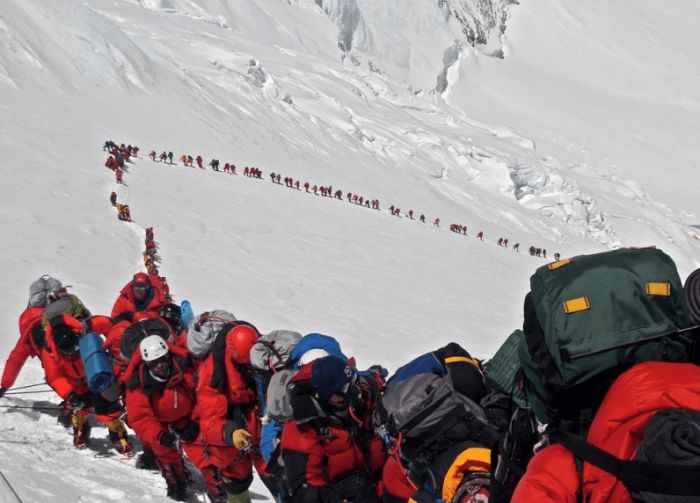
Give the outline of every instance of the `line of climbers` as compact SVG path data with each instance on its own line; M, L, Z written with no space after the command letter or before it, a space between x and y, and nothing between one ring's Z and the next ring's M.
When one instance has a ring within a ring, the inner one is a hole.
M158 243L155 241L153 227L146 227L145 234L144 250L142 254L144 266L149 276L154 277L162 286L167 299L171 299L169 288L166 277L160 275L157 263L161 263L161 259L158 253ZM137 157L139 146L125 145L123 142L119 147L113 140L107 140L102 148L111 154L105 164L108 168L119 171L129 171L124 168L124 162L130 162L131 157ZM114 190L110 196L110 201L112 205L118 207L118 215L119 219L131 222L130 209L128 205L121 205L117 204L117 194ZM117 183L123 183L121 175L117 175ZM172 151L169 156L172 162Z
M343 191L338 189L334 192L332 186L323 186L315 184L311 184L307 181L301 185L307 193L311 193L325 197L330 197L341 200L343 199ZM378 199L369 199L355 193L347 192L346 197L347 201L365 207L380 210L380 204ZM159 156L153 149L148 156L155 162L166 162L173 165L173 153L164 151ZM262 171L255 167L245 166L244 171L244 176L262 179ZM286 187L300 190L300 181L286 176L283 183ZM467 225L451 224L449 230L459 234L467 235ZM530 255L539 257L546 258L546 249L530 246ZM270 176L272 182L281 185L282 175L271 171ZM236 166L231 163L226 163L223 168L224 172L236 174ZM185 166L192 166L193 157L184 155L179 158ZM391 204L389 211L392 216L401 217L401 209ZM220 160L212 159L209 163L213 171L219 171ZM196 158L197 167L204 169L204 159L199 154ZM498 245L508 248L508 239L499 238ZM414 212L411 208L404 216L414 221ZM483 241L484 231L479 231L476 237ZM440 218L435 218L432 223L439 228ZM421 214L419 218L422 223L426 222L425 214ZM520 243L513 246L513 251L519 251ZM560 255L556 253L555 257Z
M162 286L166 299L171 299L169 286L166 277L161 275L160 274L157 264L161 262L161 258L158 254L158 243L155 241L153 227L147 227L145 230L145 246L143 254L144 266L149 276L154 277Z
M138 157L139 147L125 144L117 145L113 140L106 140L102 149L110 154L105 163L106 167L114 172L117 184L124 184L123 179L123 173L128 171L125 163L132 163L131 157ZM117 208L117 215L119 220L130 222L132 221L129 205L118 203L118 196L115 190L110 193L110 203Z
M391 375L379 364L362 371L333 337L277 329L262 335L255 326L222 309L192 315L189 303L172 304L155 278L139 272L122 288L109 316L95 316L55 278L44 276L31 284L28 308L20 315L20 338L8 359L1 379L0 397L11 387L28 356L39 356L49 384L65 402L60 420L72 426L75 447L89 445L89 413L104 423L118 452L131 453L131 443L119 416L125 409L128 423L145 446L136 466L160 470L170 498L186 500L191 477L185 458L201 472L211 501L249 502L254 469L278 502L428 503L552 502L696 501L700 495L700 480L697 476L700 437L700 352L695 341L700 329L700 268L682 284L672 260L658 249L620 249L562 260L536 269L525 301L523 329L512 333L490 361L481 362L455 342L417 357ZM102 335L116 383L103 393L92 393L78 347L91 331Z

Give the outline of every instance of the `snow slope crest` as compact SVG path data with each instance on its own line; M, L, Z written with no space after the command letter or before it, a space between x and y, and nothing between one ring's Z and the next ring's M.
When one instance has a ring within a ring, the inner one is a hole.
M147 89L153 87L157 80L152 70L153 64L133 39L123 31L117 19L110 19L83 2L68 0L60 2L20 2L8 0L0 13L0 70L8 81L19 87L37 84L67 88L79 88L88 86L111 86L124 90L131 88Z

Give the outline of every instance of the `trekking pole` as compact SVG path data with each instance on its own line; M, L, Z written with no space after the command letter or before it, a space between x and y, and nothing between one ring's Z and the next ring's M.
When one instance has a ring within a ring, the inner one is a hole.
M39 406L22 406L4 405L0 405L0 408L13 409L20 409L43 410L59 410L60 406L45 407Z
M10 390L19 390L34 387L44 385L49 385L45 382L39 382L41 383L32 384L18 387L14 386L10 388L8 388L8 392Z
M27 394L46 393L52 390L34 390L32 391L9 391L4 394L4 396L14 395Z

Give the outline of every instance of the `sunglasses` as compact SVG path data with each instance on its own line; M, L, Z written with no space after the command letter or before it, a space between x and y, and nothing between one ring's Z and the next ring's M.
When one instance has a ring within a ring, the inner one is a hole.
M161 365L169 365L170 363L170 355L166 354L155 360L150 361L146 363L149 368L153 368L157 367Z
M149 285L150 284L144 283L135 283L134 285L133 283L133 288L137 290L144 290L148 289Z

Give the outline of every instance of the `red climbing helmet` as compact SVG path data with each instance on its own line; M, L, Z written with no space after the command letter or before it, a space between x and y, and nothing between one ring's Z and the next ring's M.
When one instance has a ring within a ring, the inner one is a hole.
M253 326L247 325L240 325L231 329L227 335L227 346L229 349L229 353L234 362L244 365L250 364L250 351L253 346L258 340L258 332Z

